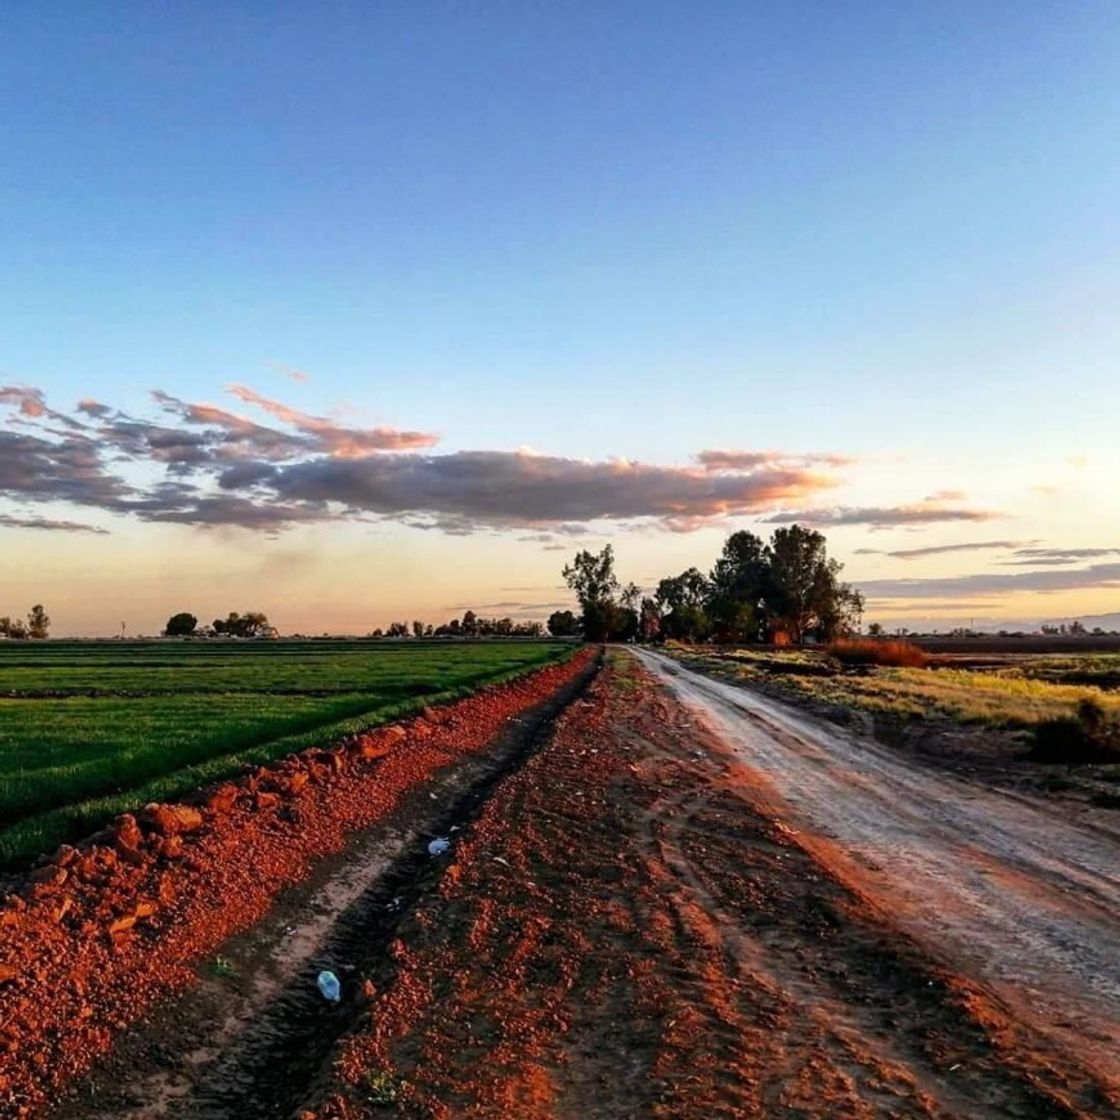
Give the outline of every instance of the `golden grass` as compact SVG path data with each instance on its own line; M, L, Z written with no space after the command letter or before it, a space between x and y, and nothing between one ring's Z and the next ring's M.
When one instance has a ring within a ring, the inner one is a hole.
M792 695L862 710L911 718L945 717L962 722L1009 726L1032 726L1043 720L1071 716L1080 700L1094 699L1107 711L1120 716L1120 694L1091 686L1055 683L1026 677L1017 672L988 672L958 669L874 668L860 673L838 672L828 675L776 674L765 671L763 659L744 656L741 650L730 656L674 653L727 676L746 681L766 682ZM826 654L807 654L826 664ZM784 656L770 651L765 656L770 660Z

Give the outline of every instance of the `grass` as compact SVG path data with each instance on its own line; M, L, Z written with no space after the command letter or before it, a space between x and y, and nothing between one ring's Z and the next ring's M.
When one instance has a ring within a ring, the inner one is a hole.
M1051 664L1049 680L1030 676L1030 664L984 671L948 668L874 667L858 672L845 672L824 650L795 650L786 666L784 653L772 651L697 651L689 653L677 648L673 653L685 660L693 659L700 666L746 682L765 683L797 698L911 719L945 718L964 723L1011 727L1032 727L1043 721L1071 717L1083 700L1095 700L1107 712L1120 715L1120 693L1107 691L1092 685L1063 683Z
M386 643L315 641L235 644L102 642L90 643L0 644L0 867L19 867L39 853L92 832L115 815L154 800L164 800L298 750L410 714L427 704L457 699L474 690L568 656L572 645L546 642Z

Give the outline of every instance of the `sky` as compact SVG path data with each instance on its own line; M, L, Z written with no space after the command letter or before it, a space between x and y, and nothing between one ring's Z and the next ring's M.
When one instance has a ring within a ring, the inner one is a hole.
M261 608L286 632L364 632L398 618L439 622L464 609L536 619L571 603L559 570L577 548L614 544L620 577L646 586L692 565L709 568L729 532L801 521L818 527L868 601L867 620L911 628L1038 621L1120 612L1120 370L1120 13L1112 3L498 3L182 5L9 4L0 24L0 615L45 602L58 634L155 633L179 609L204 618Z

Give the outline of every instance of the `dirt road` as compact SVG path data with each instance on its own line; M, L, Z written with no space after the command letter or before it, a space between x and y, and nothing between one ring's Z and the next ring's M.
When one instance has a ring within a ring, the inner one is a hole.
M1003 795L915 765L885 748L808 717L792 707L689 670L663 655L639 650L640 661L737 753L756 780L756 801L799 832L799 841L846 884L857 890L938 957L988 985L1018 1016L1107 1079L1120 1080L1120 845L1114 836L1073 826L1043 804Z

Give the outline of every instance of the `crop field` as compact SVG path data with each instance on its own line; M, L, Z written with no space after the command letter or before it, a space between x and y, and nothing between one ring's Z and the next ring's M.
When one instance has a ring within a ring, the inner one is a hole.
M315 641L240 644L87 642L0 643L0 867L19 866L41 852L89 833L113 816L153 800L168 799L240 770L413 712L427 704L458 698L480 687L567 657L572 646L548 642L384 643Z
M925 668L873 667L847 672L824 650L688 650L682 647L673 652L683 660L749 682L766 683L799 698L914 719L940 717L968 723L1007 727L1028 727L1044 720L1071 715L1081 699L1094 699L1107 709L1120 713L1120 693L1115 687L1120 675L1120 655L1012 657L1002 659L989 655L983 667L958 668L951 660Z

